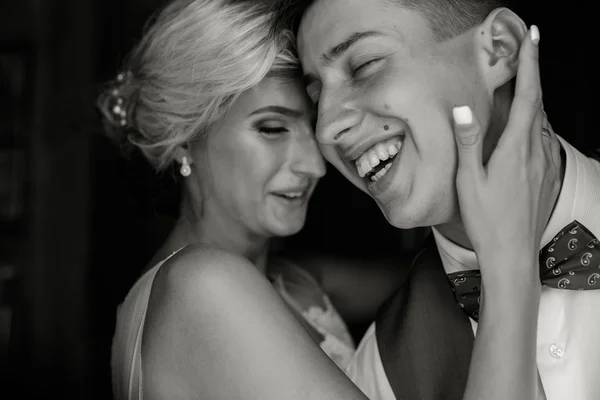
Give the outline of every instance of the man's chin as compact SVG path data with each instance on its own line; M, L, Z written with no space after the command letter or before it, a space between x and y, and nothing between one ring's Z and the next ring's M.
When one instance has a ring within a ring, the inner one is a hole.
M413 218L401 217L396 215L390 216L387 214L384 215L388 223L389 223L396 228L401 229L412 229L424 226L428 226L430 225L421 221Z
M452 213L440 210L440 207L432 207L427 205L427 202L413 202L413 204L399 204L393 201L384 205L378 204L388 222L393 226L400 229L411 229L423 227L429 227L448 222L452 219Z

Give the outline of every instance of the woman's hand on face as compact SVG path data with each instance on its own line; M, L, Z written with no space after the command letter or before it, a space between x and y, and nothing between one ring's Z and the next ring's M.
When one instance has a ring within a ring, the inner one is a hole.
M482 147L483 137L481 125L468 106L458 107L453 110L455 125L455 134L458 151L458 167L456 183L462 219L468 236L478 257L483 276L501 273L511 276L510 269L514 268L516 273L522 273L523 257L527 257L524 262L538 266L537 255L540 248L542 234L552 211L556 197L560 189L560 145L556 136L543 127L542 94L539 75L538 48L539 32L534 25L524 40L520 50L515 94L506 127L487 164L482 164ZM493 265L487 268L491 260L497 260L491 263L502 262L502 269Z

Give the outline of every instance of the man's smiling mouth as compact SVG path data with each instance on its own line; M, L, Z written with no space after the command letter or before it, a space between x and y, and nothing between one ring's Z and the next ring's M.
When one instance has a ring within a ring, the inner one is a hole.
M368 149L355 160L358 175L363 178L369 181L375 182L384 176L386 172L390 169L394 161L402 146L405 135L401 134L377 143Z

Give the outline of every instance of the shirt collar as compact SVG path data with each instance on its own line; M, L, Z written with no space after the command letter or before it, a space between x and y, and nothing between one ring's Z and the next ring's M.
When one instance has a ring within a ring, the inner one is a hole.
M563 139L557 135L558 138L565 152L565 173L560 193L558 197L557 202L550 219L542 236L542 247L547 243L565 226L573 220L572 214L575 200L577 179L578 178L577 169L576 155L573 148ZM433 226L432 230L446 273L459 272L478 268L477 258L475 252L467 249L451 241L445 237Z

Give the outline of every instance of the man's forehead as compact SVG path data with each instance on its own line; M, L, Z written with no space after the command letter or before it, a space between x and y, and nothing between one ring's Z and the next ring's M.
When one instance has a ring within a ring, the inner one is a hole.
M362 0L366 3L363 4L354 0L316 0L308 9L302 17L298 33L298 48L302 58L310 58L310 61L316 61L326 50L344 40L346 36L350 35L362 26L369 25L370 21L360 18L361 11L369 3L373 3L381 0ZM308 59L302 62L309 61Z
M303 65L310 63L316 63L323 54L346 40L353 35L376 31L390 33L401 36L414 30L410 25L419 24L415 19L414 12L387 1L381 0L316 0L308 9L302 17L297 36L298 48Z
M334 31L339 29L336 25L343 25L335 18L338 16L335 12L335 3L339 0L316 0L306 11L302 16L297 35L297 45L301 57L308 57L312 58L318 56L330 43L331 36ZM330 20L330 24L325 22Z

